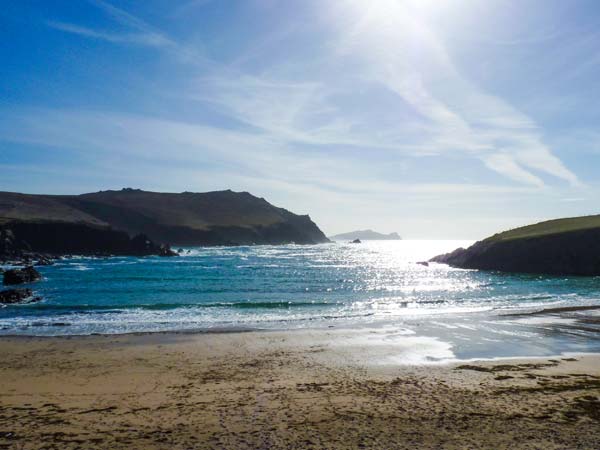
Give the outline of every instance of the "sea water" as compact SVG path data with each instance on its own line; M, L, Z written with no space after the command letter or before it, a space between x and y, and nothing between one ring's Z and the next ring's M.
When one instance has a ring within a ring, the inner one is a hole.
M462 348L462 356L502 355L505 348L507 354L549 354L562 351L593 351L599 347L597 322L588 320L591 312L586 312L587 326L581 326L576 312L567 317L559 314L516 316L511 314L568 306L600 304L600 278L505 274L456 269L440 264L421 265L416 263L472 243L461 241L405 241L371 241L355 244L340 242L309 246L299 245L186 248L181 256L169 258L151 257L74 258L60 260L52 266L40 267L44 280L31 285L42 302L0 307L0 335L69 335L169 331L320 328L368 328L400 330L401 335L416 333L450 341L455 348Z

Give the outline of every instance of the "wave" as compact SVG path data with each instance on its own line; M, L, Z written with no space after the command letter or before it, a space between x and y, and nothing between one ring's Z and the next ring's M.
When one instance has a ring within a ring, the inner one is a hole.
M121 304L98 305L82 304L71 305L61 304L37 304L30 309L37 312L48 311L64 311L68 313L96 313L100 312L109 313L111 312L116 313L133 309L156 310L187 309L222 308L245 309L283 309L339 306L343 303L337 302L287 302L283 301L275 302L262 302L229 302L199 303L143 303Z
M329 307L343 304L339 302L239 302L237 303L225 303L215 304L215 306L224 306L243 309L252 308L270 309L291 308L316 307Z

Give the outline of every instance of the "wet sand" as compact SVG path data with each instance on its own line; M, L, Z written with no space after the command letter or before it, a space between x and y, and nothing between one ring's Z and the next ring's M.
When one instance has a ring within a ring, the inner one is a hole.
M194 334L159 334L57 338L1 337L0 341L0 448L112 448L232 448L514 448L547 449L600 448L600 355L565 355L556 358L458 362L449 364L402 365L402 360L389 357L394 346L373 347L368 337L354 331L309 331Z

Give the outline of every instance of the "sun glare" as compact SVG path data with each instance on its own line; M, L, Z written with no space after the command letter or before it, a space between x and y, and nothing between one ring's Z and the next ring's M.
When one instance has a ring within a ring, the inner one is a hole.
M369 15L373 19L377 19L382 23L395 20L401 17L418 15L424 17L436 15L457 7L457 1L453 0L377 0L373 1L357 0L356 3L364 13Z

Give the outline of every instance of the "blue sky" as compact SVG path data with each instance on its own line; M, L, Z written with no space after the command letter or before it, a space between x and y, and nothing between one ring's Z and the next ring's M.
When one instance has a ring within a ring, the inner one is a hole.
M402 0L258 0L34 1L4 2L0 14L0 189L36 193L77 193L130 186L159 191L202 191L228 189L248 191L295 212L308 213L329 234L360 228L395 231L409 238L480 238L500 230L548 218L599 213L600 179L600 3L596 1Z

